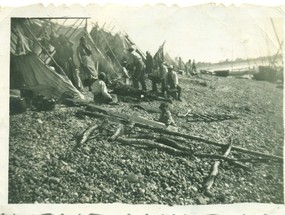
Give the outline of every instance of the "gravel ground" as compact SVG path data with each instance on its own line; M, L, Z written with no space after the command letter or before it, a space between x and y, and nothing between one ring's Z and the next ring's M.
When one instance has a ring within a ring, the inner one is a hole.
M106 139L115 132L117 124L110 122L92 134L90 139L81 147L73 151L78 136L89 126L95 122L100 123L99 119L87 117L80 117L76 114L78 110L84 110L84 107L66 107L59 104L54 111L44 112L29 110L24 113L10 116L9 167L9 203L101 203L119 202L133 204L155 204L180 205L233 203L240 202L283 203L283 169L282 164L274 162L253 162L245 163L253 168L248 172L222 161L219 170L219 174L213 186L209 192L203 192L203 183L210 171L213 160L175 156L157 149L140 148L123 145L117 142L110 142ZM266 153L283 156L283 89L276 88L276 84L265 82L241 79L230 77L225 78L205 75L193 78L180 77L180 84L183 89L183 102L174 101L171 107L174 118L181 132L204 137L208 139L224 143L228 143L230 135L234 140L234 144L241 147ZM189 121L187 117L178 118L177 113L184 113L190 108L193 113L208 114L231 115L239 118L210 122L198 120ZM121 103L117 106L105 106L120 112L145 117L149 119L158 119L158 114L148 113L142 110L132 108L133 103ZM218 148L199 142L192 141L184 144L199 152L221 154ZM141 102L158 109L159 101ZM247 158L247 156L232 152L229 157L238 157ZM150 131L134 128L133 132L145 133ZM86 91L85 95L91 99L91 95Z

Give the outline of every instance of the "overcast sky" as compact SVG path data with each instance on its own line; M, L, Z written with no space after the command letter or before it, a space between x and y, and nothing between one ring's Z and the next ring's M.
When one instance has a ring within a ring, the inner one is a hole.
M198 61L215 62L222 60L229 59L257 57L276 53L279 47L277 38L270 20L272 16L280 42L283 40L283 21L280 17L285 14L284 9L276 8L251 6L237 7L230 7L207 5L202 5L185 8L160 6L139 8L111 6L93 10L91 16L93 17L92 21L98 21L101 26L105 23L105 28L110 29L114 27L113 31L122 30L126 31L133 40L139 47L143 51L150 51L152 55L157 51L158 47L166 40L165 47L165 51L174 57L181 56L183 60L194 59Z
M126 31L132 39L142 51L149 51L154 55L158 48L165 40L165 50L173 57L181 56L184 61L191 59L196 59L196 61L215 62L228 59L245 58L249 58L276 54L279 47L278 41L271 22L272 17L276 28L276 32L281 44L284 36L283 33L284 25L282 17L285 13L285 7L281 8L276 6L272 7L252 6L228 6L203 4L199 6L183 7L172 6L168 7L163 5L152 7L148 6L142 7L118 6L111 5L103 7L97 6L88 9L82 8L77 12L72 11L67 8L60 9L60 16L88 16L93 18L89 22L98 22L101 27L105 22L105 28L110 30L114 27L113 32L120 31ZM48 12L48 17L58 16L59 14L53 10ZM38 12L39 16L47 16L42 12Z

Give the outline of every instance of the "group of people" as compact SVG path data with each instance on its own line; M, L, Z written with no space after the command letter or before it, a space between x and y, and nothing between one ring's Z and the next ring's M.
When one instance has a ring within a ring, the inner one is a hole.
M177 73L174 70L173 65L167 65L164 61L160 60L156 66L152 57L149 52L146 52L146 58L144 63L142 56L137 53L135 49L132 47L128 49L130 56L129 69L132 73L133 87L138 89L140 83L142 90L146 91L147 89L146 84L146 80L147 76L152 82L152 93L158 93L158 85L161 85L161 96L172 97L176 99L181 101L181 87L179 86Z
M157 93L158 89L157 85L161 83L161 95L164 96L169 97L173 97L178 100L181 101L181 87L179 86L178 77L177 73L174 70L173 66L171 65L167 66L165 62L161 61L160 60L158 68L152 72L149 76L149 78L152 82L152 92Z
M76 50L76 56L79 63L79 67L77 67L74 61L74 52L72 48L73 44L66 36L62 35L57 36L53 30L49 36L45 30L41 41L43 48L41 54L42 58L48 59L47 55L52 56L53 60L49 64L54 67L58 73L64 73L71 81L76 88L82 91L84 87L88 87L90 91L94 94L94 100L98 99L107 102L111 102L112 97L109 93L106 85L107 77L106 73L99 73L95 67L93 59L91 58L92 52L92 48L86 43L86 37L82 36ZM131 80L134 88L137 89L141 88L143 91L147 91L146 81L147 77L152 81L152 93L158 93L158 85L161 85L161 96L172 97L178 100L181 100L181 88L178 83L178 78L177 74L174 70L173 66L169 65L162 61L154 62L153 58L148 51L144 60L134 47L130 47L128 50L128 58L122 62L122 80L125 84L130 85L130 80Z
M197 74L197 70L195 60L194 58L192 62L191 59L185 64L185 68L184 71L185 69L185 74L188 75L195 75Z
M79 63L79 67L77 68L73 58L74 54L72 47L75 44L62 35L57 36L53 31L50 36L45 33L41 41L42 47L42 53L40 53L40 57L45 61L49 58L51 62L45 62L52 66L53 66L58 73L64 73L72 82L75 87L81 90L85 87L89 88L93 95L93 100L97 103L111 103L117 100L115 95L109 93L107 86L108 79L106 74L103 72L98 73L98 72L91 57L92 53L92 49L88 45L84 36L82 36L76 50L77 59ZM127 85L130 85L130 80L132 80L133 88L138 89L141 87L143 91L147 91L146 80L147 76L152 82L152 88L151 92L156 93L161 93L162 96L170 97L171 96L181 101L181 88L178 83L178 77L172 65L168 65L160 60L156 66L149 52L146 53L146 58L144 61L141 55L137 52L135 48L132 47L128 49L129 55L127 59L122 62L122 82ZM167 125L176 125L172 117L167 103L162 103L159 107L161 114L158 121L165 123ZM161 92L158 92L158 85L161 85ZM52 61L49 57L52 56Z
M159 61L158 67L154 69L153 65L153 61L149 53L147 51L147 57L145 61L143 59L141 55L136 52L134 48L128 48L129 56L128 63L125 59L122 63L122 82L127 85L130 85L130 78L133 83L133 88L138 89L141 87L143 91L147 91L146 80L147 74L152 83L152 88L151 92L156 93L160 93L167 98L172 97L180 101L181 101L181 88L178 82L178 76L174 69L172 65L167 65L164 61ZM106 83L107 79L106 73L100 72L97 78L92 78L91 90L94 96L94 101L97 103L112 103L116 97L108 92ZM169 116L169 112L165 110L169 107L163 105L159 108L166 111L162 111L164 114L160 121L168 121L165 119L169 119L170 124L174 124ZM158 85L161 85L161 93L158 89Z

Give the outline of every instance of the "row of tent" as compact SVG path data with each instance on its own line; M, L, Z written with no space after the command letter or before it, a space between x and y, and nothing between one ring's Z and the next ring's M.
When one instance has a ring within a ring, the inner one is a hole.
M52 50L45 50L50 54L47 56L41 54L44 53L44 48L41 43L44 37L54 34L63 35L68 38L70 46L73 50L74 55L76 54L76 47L78 46L80 38L84 36L92 50L92 56L93 62L99 66L98 70L109 74L112 76L119 74L119 66L112 63L112 60L95 45L90 35L87 31L86 27L77 26L73 25L68 27L63 25L59 25L49 20L41 19L11 19L11 42L10 51L11 55L10 62L10 88L23 89L32 89L45 96L50 97L60 97L63 93L67 92L75 97L84 98L82 94L72 83L68 75L63 72L56 72L52 66L53 53ZM80 66L76 56L73 56L74 62L78 68ZM75 23L78 22L79 18Z
M69 75L62 71L56 71L58 64L54 59L56 55L54 46L44 46L43 39L47 38L63 36L68 39L69 46L72 50L66 50L64 54L74 53L73 59L75 65L78 69L80 64L76 54L76 48L78 47L81 37L84 36L88 45L92 50L91 58L97 71L106 73L112 79L121 77L121 64L127 57L127 49L135 45L127 34L123 34L119 33L113 34L104 30L103 28L99 28L98 24L92 24L92 30L88 33L87 28L88 24L87 19L74 19L73 25L64 25L64 22L71 19L65 19L63 23L59 24L52 19L28 18L11 18L11 25L10 68L10 89L27 89L32 90L49 98L58 98L67 92L73 97L84 99L83 95L73 84ZM171 58L168 54L164 54L162 45L158 52L162 51L163 59L167 63L177 66L177 62ZM136 47L139 54L145 59L145 54Z

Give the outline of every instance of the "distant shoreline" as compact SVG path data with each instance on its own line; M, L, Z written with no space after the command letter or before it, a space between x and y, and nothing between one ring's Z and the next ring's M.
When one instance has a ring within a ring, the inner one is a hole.
M206 70L212 72L216 70L227 70L232 71L249 70L253 70L259 66L265 66L269 65L269 62L263 57L264 58L259 58L248 60L249 61L244 60L237 62L229 62L212 64L207 66L201 66L197 68L200 70ZM282 57L280 54L276 59L276 65L280 66L284 65L282 63Z

